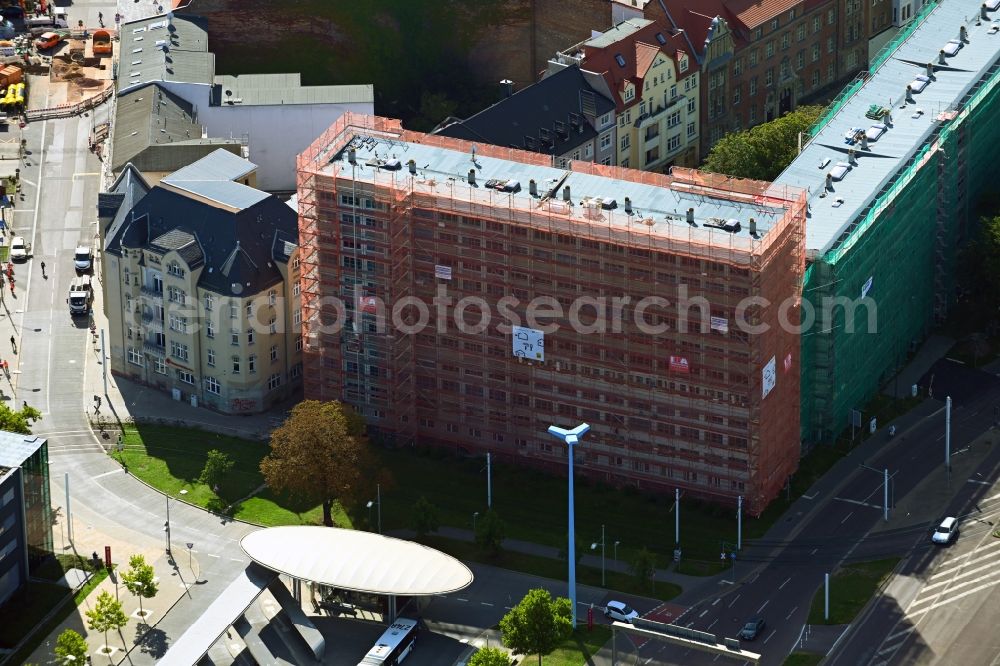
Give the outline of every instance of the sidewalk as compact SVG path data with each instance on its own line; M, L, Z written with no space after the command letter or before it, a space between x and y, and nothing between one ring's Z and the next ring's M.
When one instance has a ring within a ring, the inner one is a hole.
M188 592L188 588L195 584L196 575L201 565L193 558L187 562L189 556L178 551L176 561L156 549L143 550L132 548L122 550L112 558L118 569L96 587L68 618L61 623L32 654L27 663L46 664L52 660L56 639L65 629L72 629L85 637L93 663L120 664L126 660L129 652L137 649L154 654L162 654L165 649L165 635L155 627L172 607ZM105 591L119 599L130 622L119 632L107 632L107 645L115 650L110 657L100 652L105 643L105 634L88 630L85 612L95 607L98 596ZM145 620L139 617L139 601L120 582L120 572L127 568L127 559L134 554L142 554L154 568L159 587L156 597L142 600L142 608L146 613Z
M6 277L0 280L0 343L0 359L8 362L9 370L5 373L0 371L0 399L7 401L12 409L17 410L21 407L12 402L16 393L17 381L19 373L19 358L23 318L23 309L21 304L25 302L25 296L17 287L27 285L27 275L28 269L26 264L15 264L14 268L16 284L15 289L16 298L11 295ZM0 242L4 245L10 242L11 233L18 233L8 228L6 234L0 236ZM13 209L7 208L4 212L4 219L13 220ZM10 339L14 338L13 347Z

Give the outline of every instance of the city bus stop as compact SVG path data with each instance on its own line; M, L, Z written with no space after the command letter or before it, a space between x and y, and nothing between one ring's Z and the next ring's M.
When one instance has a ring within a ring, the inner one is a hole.
M397 616L397 601L400 597L415 598L451 593L468 587L474 581L471 570L455 558L421 544L368 532L315 526L285 526L258 530L243 537L240 547L252 561L173 645L158 663L165 666L190 666L198 663L232 625L242 636L246 625L244 614L266 589L272 592L295 629L318 660L322 660L326 641L301 608L303 582L320 588L386 597L384 619L391 623ZM248 651L260 663L268 663L266 648L250 634L244 637ZM292 579L292 592L279 579L280 574Z

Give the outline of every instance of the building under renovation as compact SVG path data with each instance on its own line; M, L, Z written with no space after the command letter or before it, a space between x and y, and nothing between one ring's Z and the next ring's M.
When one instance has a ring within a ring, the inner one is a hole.
M776 181L781 188L796 187L808 191L807 260L803 297L816 319L802 333L803 440L822 443L851 425L851 417L889 381L933 325L944 319L952 294L956 248L968 234L966 227L977 200L989 184L1000 133L996 117L1000 95L1000 1L947 0L929 4L872 62L870 70L846 88L832 104L802 153Z
M378 435L395 443L446 447L462 454L494 453L506 460L565 472L567 452L545 431L549 425L574 426L583 420L593 427L576 450L577 474L656 491L681 487L691 494L728 502L743 496L750 511L758 514L782 488L799 461L800 343L796 329L804 266L806 192L675 168L670 176L577 162L556 169L549 156L402 130L398 121L347 114L298 157L298 183L306 398L343 400L358 407Z

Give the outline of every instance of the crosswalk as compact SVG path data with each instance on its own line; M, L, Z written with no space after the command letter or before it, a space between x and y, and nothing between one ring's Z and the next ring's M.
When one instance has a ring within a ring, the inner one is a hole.
M994 517L1000 516L1000 507L976 513L976 520L967 522L961 533L961 540L977 544L967 552L947 558L931 574L906 608L902 618L887 635L870 662L871 666L884 666L890 662L933 611L948 606L968 597L992 590L1000 584L1000 539L992 536Z
M90 430L41 431L32 434L48 440L49 456L56 456L95 452L104 453L105 449L99 442L96 435Z

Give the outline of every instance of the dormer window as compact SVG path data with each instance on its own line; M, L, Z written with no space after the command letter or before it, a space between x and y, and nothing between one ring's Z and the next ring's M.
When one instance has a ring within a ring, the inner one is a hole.
M665 45L667 40L663 34L658 32L659 33L656 33L655 37L659 44L664 45Z
M626 62L624 56L620 54L616 54L615 59L618 65L623 68L626 66Z
M688 58L685 54L681 53L679 56L679 63L678 67L680 72L686 72L688 68Z
M633 87L629 87L624 90L623 99L627 102L633 100L635 95L635 91Z

